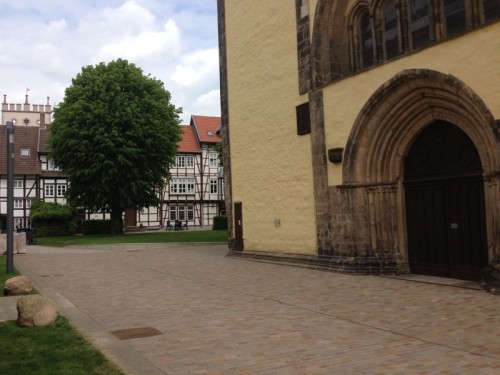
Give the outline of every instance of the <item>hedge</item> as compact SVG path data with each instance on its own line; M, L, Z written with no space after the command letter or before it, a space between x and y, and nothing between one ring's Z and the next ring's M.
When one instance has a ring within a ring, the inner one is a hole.
M85 220L83 223L83 235L102 234L110 234L111 232L111 220Z
M75 231L75 224L73 218L73 210L69 207L70 206L36 200L31 205L30 215L31 227L35 230L37 237L58 236L65 236L73 234Z
M214 216L213 221L213 230L226 230L228 229L227 216Z

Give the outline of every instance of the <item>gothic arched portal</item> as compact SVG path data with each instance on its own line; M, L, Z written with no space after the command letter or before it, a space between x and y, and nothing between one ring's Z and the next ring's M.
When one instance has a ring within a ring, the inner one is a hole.
M455 77L434 71L421 69L404 70L380 87L372 96L360 112L351 131L346 147L343 169L343 185L331 188L332 229L343 228L342 236L332 236L332 246L336 256L362 259L371 264L379 264L379 271L396 268L400 272L410 271L408 252L410 235L407 231L407 223L404 180L411 177L405 174L405 161L412 147L426 128L435 123L448 123L466 136L477 153L477 169L474 176L482 181L478 184L484 195L485 209L482 215L486 228L485 249L488 260L493 261L500 257L500 236L498 232L500 225L500 133L497 123L483 101L467 86ZM456 277L469 278L457 273Z

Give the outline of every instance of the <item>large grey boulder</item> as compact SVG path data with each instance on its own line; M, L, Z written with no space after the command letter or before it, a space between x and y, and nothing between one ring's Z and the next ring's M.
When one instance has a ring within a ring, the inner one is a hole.
M24 276L17 276L7 280L4 285L4 295L23 295L30 294L33 289L33 285L31 281L28 277Z
M51 300L47 298L35 295L30 296L24 296L19 298L17 304L18 315L17 324L22 327L41 326L51 324L57 319L57 309L55 303Z

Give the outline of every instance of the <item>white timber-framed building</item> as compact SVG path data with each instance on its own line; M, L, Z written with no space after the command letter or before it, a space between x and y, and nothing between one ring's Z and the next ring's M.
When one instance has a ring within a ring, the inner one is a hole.
M176 165L170 170L172 178L161 193L161 204L157 207L149 207L140 211L128 210L125 214L124 224L129 231L136 228L153 229L166 228L170 222L181 221L184 227L212 227L213 217L225 213L223 177L216 146L221 140L218 135L220 128L220 117L200 116L192 116L189 125L182 126L182 139L179 143ZM68 181L64 173L51 162L46 144L52 120L52 108L49 97L46 104L30 104L28 94L23 104L8 103L4 94L2 105L2 115L0 127L0 139L7 141L6 123L11 120L14 124L14 227L32 227L29 218L31 203L34 199L55 203L66 204L66 192L68 188ZM7 217L7 154L6 147L0 147L0 228L5 230ZM84 214L86 220L110 218L107 212L93 213L88 212Z

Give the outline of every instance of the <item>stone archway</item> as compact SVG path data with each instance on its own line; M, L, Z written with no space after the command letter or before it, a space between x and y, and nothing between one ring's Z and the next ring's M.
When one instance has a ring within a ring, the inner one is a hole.
M500 131L493 117L484 103L469 87L455 77L431 70L415 69L401 72L378 89L364 106L355 122L346 146L342 185L331 189L332 225L333 231L342 230L342 235L331 239L338 257L362 259L365 264L360 266L372 270L374 264L379 272L409 272L407 247L403 179L404 161L412 144L423 129L436 120L446 121L459 127L476 145L483 168L484 187L486 206L487 243L489 260L494 261L500 254L500 237L498 233L500 222Z

